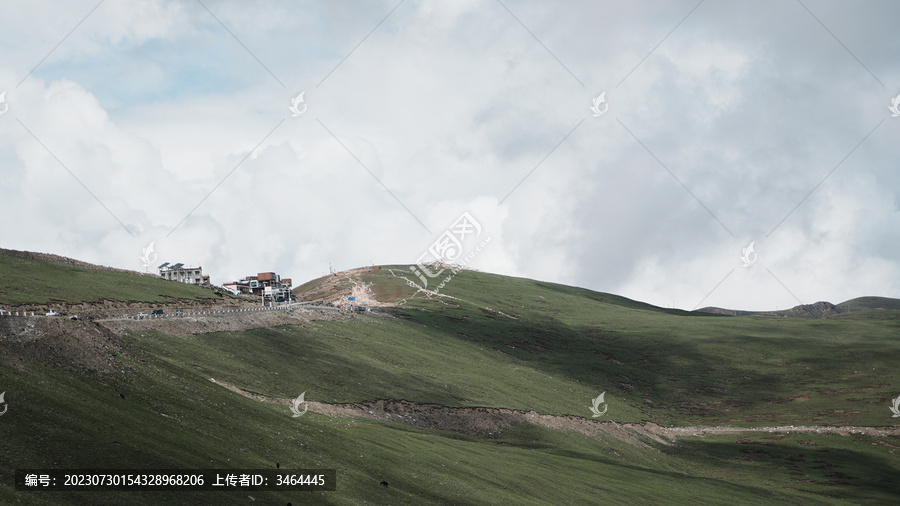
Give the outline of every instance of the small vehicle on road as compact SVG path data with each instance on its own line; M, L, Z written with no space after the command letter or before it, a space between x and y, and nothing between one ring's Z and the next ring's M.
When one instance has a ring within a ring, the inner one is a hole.
M184 311L181 309L176 309L175 314L181 316L179 315L184 315Z
M59 315L57 311L51 309L50 311L46 313L46 316L57 316Z
M147 317L148 315L145 313L141 312L137 314L137 318L139 319L143 319Z
M162 315L164 314L164 310L160 309L156 309L152 311L152 315Z

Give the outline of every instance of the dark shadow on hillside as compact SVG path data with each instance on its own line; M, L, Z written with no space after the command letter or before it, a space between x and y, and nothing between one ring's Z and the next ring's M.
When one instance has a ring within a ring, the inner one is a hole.
M451 394L452 387L412 373L392 373L385 369L357 360L348 359L338 346L319 339L314 341L303 339L294 326L285 326L273 329L257 329L240 332L219 332L194 336L188 339L156 334L155 343L143 337L138 345L198 372L203 376L225 381L241 388L276 397L293 398L306 390L306 400L333 403L345 403L372 400L379 397L402 397L410 401L438 403L450 406L463 405L463 398ZM361 390L379 394L368 397L360 397ZM216 349L217 355L210 355L209 349Z
M828 497L840 497L845 501L856 503L873 502L884 504L900 502L900 490L895 483L899 468L897 459L881 457L870 452L830 447L826 438L813 439L799 435L793 438L801 445L793 445L757 438L739 438L734 442L687 440L679 441L675 447L662 448L663 452L704 465L741 473L753 474L782 488L791 488ZM872 443L867 439L857 439L846 441L844 436L832 436L839 439L842 446L853 443L868 446Z
M730 421L766 422L791 419L793 406L784 405L801 391L814 390L830 379L835 360L846 360L847 345L839 340L819 341L786 335L775 340L742 334L739 328L729 335L707 339L715 332L701 327L707 340L692 340L690 327L678 328L682 321L705 323L697 318L676 321L676 325L638 331L614 331L597 326L573 328L546 314L539 320L512 319L487 311L445 305L422 310L397 308L390 313L411 323L424 325L450 338L460 339L504 353L541 370L596 387L645 410L649 418L661 424L688 420L699 423L726 423ZM760 364L760 360L777 362L786 349L794 355L790 367ZM806 416L797 405L797 416ZM715 323L723 322L722 318L709 318ZM808 352L813 341L816 346L813 353ZM750 356L744 365L742 356ZM741 418L759 415L757 419ZM728 355L717 357L716 352Z

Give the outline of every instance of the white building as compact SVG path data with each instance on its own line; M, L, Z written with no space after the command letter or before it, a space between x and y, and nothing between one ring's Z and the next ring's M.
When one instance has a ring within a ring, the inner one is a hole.
M171 265L167 262L158 267L158 272L160 277L167 280L203 286L210 286L210 276L202 274L202 267L186 267L181 263Z

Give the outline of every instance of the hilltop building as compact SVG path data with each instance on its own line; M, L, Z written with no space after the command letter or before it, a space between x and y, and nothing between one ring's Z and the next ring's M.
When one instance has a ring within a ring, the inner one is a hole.
M290 299L290 291L292 287L292 278L283 278L274 272L263 272L253 276L248 276L238 281L223 284L223 287L235 294L242 294L262 296L276 302L282 302Z
M185 267L183 263L179 263L171 265L167 262L157 268L160 277L167 280L202 286L210 286L210 276L202 274L202 267Z

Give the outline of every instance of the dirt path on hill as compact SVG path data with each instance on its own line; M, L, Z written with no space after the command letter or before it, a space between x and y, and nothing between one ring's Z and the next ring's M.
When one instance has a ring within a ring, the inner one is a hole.
M550 428L572 430L593 437L602 437L605 433L631 444L647 446L651 442L671 444L675 439L664 432L664 428L649 422L642 424L619 424L615 422L601 422L570 415L560 416L541 414L536 412L486 407L451 407L435 404L417 403L401 400L379 400L372 402L329 404L310 401L306 403L310 411L329 416L357 416L373 419L397 422L421 427L482 436L491 435L513 425L525 423L533 423ZM258 401L290 406L294 399L283 399L248 391L221 381L210 378L212 382L236 393Z
M652 447L652 443L671 444L678 438L720 433L743 433L747 432L836 434L841 435L861 434L880 437L889 436L900 436L900 427L779 426L744 428L738 427L714 426L663 427L651 422L637 423L620 423L609 421L599 421L571 415L550 415L529 411L483 407L451 407L435 404L417 403L401 400L378 400L373 402L338 404L329 404L310 401L306 403L310 411L329 416L355 416L401 423L427 428L444 430L482 436L491 435L513 425L524 423L534 423L548 428L572 430L593 437L610 436L635 446ZM241 395L258 401L290 406L293 399L283 399L252 392L211 378L212 382Z
M784 425L782 426L752 427L748 428L723 426L693 426L666 428L668 432L674 436L702 436L710 434L727 433L761 432L772 433L807 433L848 435L857 434L882 437L889 436L900 436L900 426L863 427L857 426L804 426Z
M363 286L362 276L380 271L382 267L361 267L342 271L338 271L323 278L317 286L300 291L295 292L297 299L304 301L316 301L326 303L330 305L340 303L341 299L353 295L354 286ZM394 306L394 303L378 301L370 290L366 290L368 297L364 305L371 307L385 307Z

